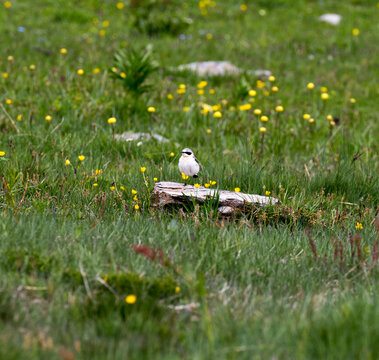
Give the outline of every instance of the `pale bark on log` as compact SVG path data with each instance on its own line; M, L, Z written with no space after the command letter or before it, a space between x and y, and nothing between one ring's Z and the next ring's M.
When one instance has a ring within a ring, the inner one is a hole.
M185 185L181 183L171 182L159 182L155 184L152 195L154 205L163 206L170 204L182 204L194 200L199 203L218 197L219 205L219 212L223 214L229 214L238 210L242 210L249 207L245 205L256 206L266 206L266 205L278 203L278 199L271 197L224 190L206 188L202 186L197 188L191 185Z

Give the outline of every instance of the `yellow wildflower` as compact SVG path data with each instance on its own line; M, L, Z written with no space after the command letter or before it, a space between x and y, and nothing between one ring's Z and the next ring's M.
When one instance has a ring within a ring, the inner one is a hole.
M253 97L256 96L257 93L256 90L252 90L254 89L250 90L249 89L248 95Z
M64 55L65 54L67 54L67 49L65 48L61 48L60 51L60 53Z
M127 77L125 73L123 72L121 72L120 75L121 78L125 79Z
M243 11L247 11L247 5L245 4L241 4L240 6L240 10Z
M5 72L2 74L3 78L6 78L4 79L8 78L8 73L6 72Z
M0 151L0 157L2 157L6 154L5 153L4 151Z
M122 10L124 7L124 3L122 2L118 2L116 5L116 6L118 10Z
M206 132L208 134L209 134L213 131L211 129L207 129Z
M204 95L204 90L202 89L200 89L197 91L198 95Z
M261 133L265 133L266 132L266 128L264 127L260 127L259 130Z
M270 191L266 190L265 193L266 196L268 196L272 193Z
M279 90L280 89L276 86L274 86L270 89L274 92L278 92Z
M211 187L210 186L210 185L211 184L207 183L203 185L207 188Z
M94 74L98 74L100 71L100 69L98 68L94 68L93 71Z
M126 295L125 302L129 304L133 304L135 303L137 299L136 295L132 294L127 296ZM136 206L138 206L137 204ZM137 208L136 210L138 210Z
M135 210L139 210L139 206L137 203L134 207Z
M79 155L78 158L80 161L84 161L85 160L85 156L83 155Z
M270 82L274 82L276 80L275 76L271 75L268 77L268 79Z
M30 70L34 71L36 68L37 67L33 64L32 63L29 67Z
M215 92L215 90L214 89L210 89L209 92L209 94L214 94Z
M115 186L110 186L110 190L113 191L115 190Z
M360 32L361 31L357 28L353 28L355 29L352 29L352 32L353 36L358 36Z
M354 104L355 102L356 104L356 99L355 98L351 98L349 99L350 103Z
M7 9L9 9L12 5L11 1L5 1L4 3L4 7Z
M254 110L254 114L256 115L260 115L262 112L262 110L257 108L257 109Z
M12 100L10 99L6 99L5 101L7 105L8 105L12 104Z
M82 69L78 69L77 72L78 75L81 76L84 74L84 70Z
M246 111L251 109L252 108L251 104L247 103L249 104L244 104L239 106L239 110L242 111Z
M156 111L155 107L149 106L151 107L148 107L147 111L152 113Z
M93 187L97 187L98 185L99 184L95 183L94 182Z
M363 228L363 224L359 222L358 221L355 227L355 229L362 230Z
M236 192L240 192L242 190L238 187L237 187L233 190Z
M314 83L311 82L307 84L307 88L310 90L314 89L315 86Z
M167 99L172 100L173 99L173 95L170 93L168 94L167 95Z
M222 113L220 111L216 111L213 116L216 118L221 118L222 117Z
M331 121L332 119L333 121L333 116L330 114L327 115L327 120Z
M283 112L284 111L284 107L280 105L279 105L275 107L275 110L278 112Z
M112 117L107 120L108 124L113 124L117 122L115 121L117 121L115 117Z
M159 178L155 177L153 178L154 182L158 181L158 179Z
M181 173L183 181L184 180L186 180L190 177L186 175L182 172L183 173Z
M304 114L303 117L304 120L309 120L311 117L311 115L309 114Z
M132 193L133 195L137 194L137 191L133 189L132 188Z
M52 119L51 115L46 115L45 118L46 121L50 122Z
M268 116L264 115L262 116L261 116L260 120L263 122L267 122L269 120Z
M216 181L210 181L210 183L212 186L216 184Z
M208 82L207 84L207 81L201 81L201 82L197 84L197 86L200 90L201 89L207 86Z
M197 183L193 185L196 187L194 188L199 188L200 186L201 185Z
M327 93L322 93L321 95L321 99L324 100L328 100L329 98L329 94Z
M141 167L140 170L143 174L146 170L146 167Z
M170 157L174 157L175 155L174 151L173 153L172 151L170 154Z

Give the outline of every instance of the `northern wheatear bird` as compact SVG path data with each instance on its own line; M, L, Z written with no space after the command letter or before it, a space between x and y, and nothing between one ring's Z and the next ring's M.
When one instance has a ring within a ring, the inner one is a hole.
M184 148L181 153L182 154L179 160L179 168L180 172L185 174L187 176L192 176L193 178L197 178L198 176L197 175L200 170L200 166L198 161L191 149L187 148ZM186 182L185 180L185 184L186 186Z

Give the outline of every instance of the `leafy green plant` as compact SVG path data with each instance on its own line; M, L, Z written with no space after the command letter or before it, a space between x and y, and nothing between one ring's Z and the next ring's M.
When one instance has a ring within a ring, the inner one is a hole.
M151 49L147 48L144 52L140 52L130 48L129 51L120 51L114 55L114 65L112 69L112 76L116 79L120 80L127 92L131 93L135 96L138 97L147 92L152 88L152 85L147 83L147 79L157 70L157 63L152 59Z

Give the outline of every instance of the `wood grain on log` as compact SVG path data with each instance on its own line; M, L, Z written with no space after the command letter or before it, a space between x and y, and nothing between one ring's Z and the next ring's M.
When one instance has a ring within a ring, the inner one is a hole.
M263 206L278 203L277 199L271 197L224 190L206 188L202 186L197 188L191 185L185 185L181 183L171 182L159 182L155 184L152 195L154 204L160 206L171 204L182 204L192 200L193 199L200 203L213 198L218 198L219 206L219 212L226 214L231 213L237 209L243 209L248 205Z

